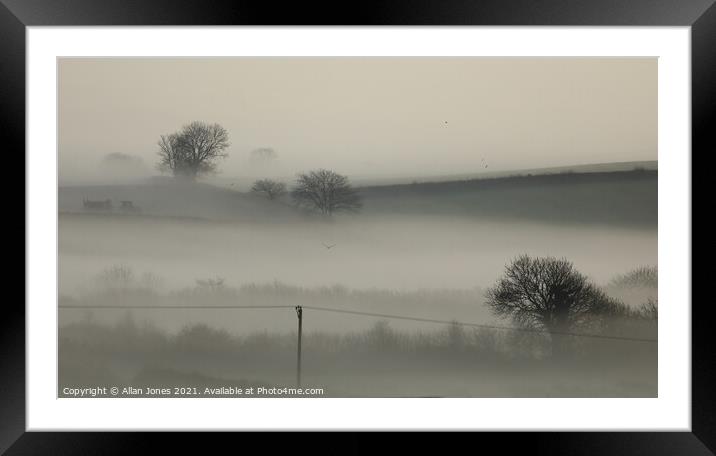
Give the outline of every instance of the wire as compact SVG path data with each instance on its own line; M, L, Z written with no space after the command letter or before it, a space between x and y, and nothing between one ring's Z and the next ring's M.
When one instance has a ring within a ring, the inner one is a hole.
M206 305L198 306L176 305L148 306L136 305L59 305L58 308L77 309L145 309L149 310L160 309L272 309L295 308L295 306L285 305Z
M645 342L659 342L655 339L635 338L619 336L612 336L596 334L575 333L565 332L552 332L535 329L482 324L458 321L454 320L443 320L405 316L386 314L363 312L358 311L311 306L303 306L303 308L308 309L340 313L404 320L455 325L491 329L507 330L525 332L550 334L551 335L560 335L580 337L586 337L608 339L623 340Z

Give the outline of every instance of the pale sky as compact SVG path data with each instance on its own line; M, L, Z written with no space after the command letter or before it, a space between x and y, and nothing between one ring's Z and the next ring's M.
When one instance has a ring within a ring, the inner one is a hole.
M140 157L146 169L140 172L159 174L155 169L158 136L169 133L194 120L220 123L230 132L229 157L220 163L221 176L291 175L306 169L325 167L355 177L427 175L481 172L488 163L490 171L657 159L657 59L647 58L227 58L59 59L59 154L60 182L96 180L108 172L101 161L110 152ZM274 148L278 157L271 165L259 166L249 160L250 151L262 147Z

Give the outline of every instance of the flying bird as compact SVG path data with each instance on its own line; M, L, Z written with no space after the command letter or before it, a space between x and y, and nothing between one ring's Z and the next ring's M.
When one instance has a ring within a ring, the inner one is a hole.
M322 244L326 249L330 249L334 247L337 244L333 244L327 245L329 244L322 243Z

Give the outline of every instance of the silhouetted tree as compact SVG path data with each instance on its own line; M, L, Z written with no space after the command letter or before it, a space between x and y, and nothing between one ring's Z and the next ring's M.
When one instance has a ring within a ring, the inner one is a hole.
M486 292L487 303L496 315L503 317L511 317L516 324L526 327L546 330L551 334L553 356L560 357L567 354L567 338L558 334L569 332L580 326L596 322L606 315L612 315L621 311L621 304L611 299L574 268L570 261L548 257L539 259L524 255L517 258L507 265L504 274L495 285Z
M217 293L222 292L226 290L225 279L220 277L215 278L203 279L196 279L196 290L201 291L213 293Z
M271 148L267 147L264 147L252 150L250 154L250 162L257 165L266 164L271 162L277 159L277 154L275 150Z
M297 184L291 193L294 200L297 204L310 207L319 211L326 216L338 211L358 211L362 206L361 197L350 185L347 177L326 169L320 169L298 175Z
M269 200L273 200L287 193L286 184L268 179L262 179L256 181L253 185L251 189L253 193L265 195Z
M640 316L645 319L650 320L658 320L658 302L657 298L648 298L646 302L641 305L638 310Z
M611 280L609 287L620 288L634 287L657 288L658 286L658 268L655 266L642 266L631 271L625 274L620 275Z
M658 270L656 266L643 266L615 277L606 285L605 290L609 295L627 304L636 310L643 317L651 319L650 315L656 315L656 303L658 292Z
M130 267L123 265L115 265L108 268L104 269L98 278L100 284L109 291L126 291L134 285L135 278L134 273Z
M229 145L228 132L220 125L195 121L182 127L180 131L167 135L162 135L158 144L160 149L159 154L160 158L159 169L170 171L176 176L194 179L199 175L214 172L216 168L216 161L227 156L224 151Z

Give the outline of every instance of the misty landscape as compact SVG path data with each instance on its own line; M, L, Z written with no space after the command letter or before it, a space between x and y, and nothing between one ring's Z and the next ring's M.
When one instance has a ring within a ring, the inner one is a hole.
M650 59L240 59L61 59L58 211L59 341L59 389L109 386L134 387L151 396L147 388L294 387L320 388L322 397L657 397L657 249L656 64ZM180 104L172 95L187 90ZM534 79L515 79L526 70Z

